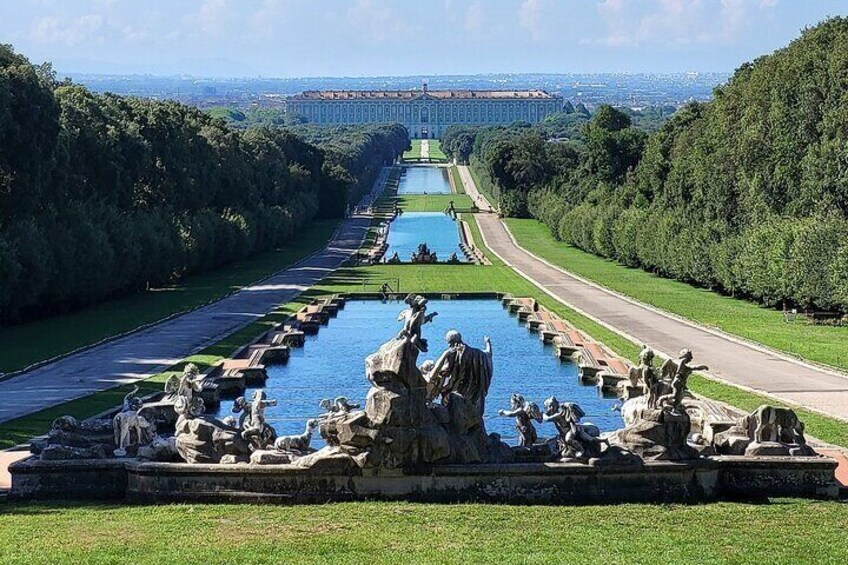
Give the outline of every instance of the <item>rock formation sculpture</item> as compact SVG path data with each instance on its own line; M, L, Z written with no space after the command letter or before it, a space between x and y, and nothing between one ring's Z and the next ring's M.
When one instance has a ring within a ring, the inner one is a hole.
M32 441L30 445L31 452L40 456L41 460L82 459L97 459L110 457L115 447L114 440L114 430L112 422L108 420L80 421L72 416L63 416L54 420L46 438Z
M411 262L419 264L428 264L437 263L438 259L436 253L430 250L426 243L420 243L416 251L411 254Z
M523 396L519 393L515 393L510 397L510 410L499 410L499 415L505 417L510 417L515 418L515 423L519 438L519 447L530 447L536 444L538 440L538 436L533 421L542 422L542 415L537 404L525 400Z

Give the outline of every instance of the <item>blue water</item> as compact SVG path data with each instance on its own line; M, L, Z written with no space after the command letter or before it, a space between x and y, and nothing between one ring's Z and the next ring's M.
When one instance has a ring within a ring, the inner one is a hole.
M579 384L576 364L558 361L550 346L545 346L494 299L469 300L431 300L428 311L440 313L432 323L424 327L423 335L429 342L429 352L419 354L418 365L429 359L436 360L445 348L443 336L450 329L459 329L468 345L482 348L484 334L491 337L494 354L494 373L486 404L486 431L499 433L510 444L517 444L513 419L497 416L497 410L509 408L509 396L517 391L541 407L545 398L553 394L561 401L576 401L588 415L584 421L591 421L605 431L621 428L620 413L610 410L614 400L600 398L596 388ZM345 396L363 406L369 385L365 376L364 359L384 342L396 335L401 326L396 317L405 307L401 302L382 303L378 301L349 300L344 309L314 336L308 337L304 348L294 349L287 364L268 367L267 396L280 402L267 410L267 418L280 435L302 433L307 419L320 414L319 403L321 399ZM540 437L551 437L556 434L552 423L537 425ZM231 408L231 401L222 402L220 416L229 415ZM318 448L324 443L317 437L312 444Z
M404 167L402 170L397 193L402 194L450 194L451 190L446 168L421 166L419 167Z
M390 223L387 240L388 248L385 257L389 259L396 251L402 261L406 262L410 261L412 252L416 251L420 243L426 243L431 251L435 251L440 262L446 261L452 253L456 253L460 261L467 261L464 255L460 250L459 225L446 214L439 212L405 212Z

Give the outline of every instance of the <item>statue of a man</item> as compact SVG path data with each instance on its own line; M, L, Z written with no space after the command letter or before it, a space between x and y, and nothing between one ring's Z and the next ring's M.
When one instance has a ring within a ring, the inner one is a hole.
M704 365L694 366L689 365L693 358L692 352L687 349L682 349L676 361L669 359L661 367L662 374L664 379L671 379L671 385L672 392L659 398L657 404L661 406L669 405L676 410L681 406L687 387L688 379L694 371L709 370L708 366Z
M422 352L428 352L427 340L421 337L423 324L424 325L430 322L439 314L435 312L426 314L428 299L420 295L409 294L404 301L409 307L398 315L398 321L403 321L403 328L397 337L400 339L409 338L411 343L417 347Z
M493 372L493 355L491 341L488 337L484 337L485 348L481 350L468 346L463 342L461 334L455 330L449 330L445 337L449 347L438 359L432 371L433 378L440 378L440 384L439 389L443 395L453 392L458 393L477 407L481 417L485 410L485 399L490 386Z

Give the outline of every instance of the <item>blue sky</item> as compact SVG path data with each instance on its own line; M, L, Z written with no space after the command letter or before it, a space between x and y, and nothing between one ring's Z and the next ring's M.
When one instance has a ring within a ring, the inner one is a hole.
M642 72L731 71L744 62L783 46L798 35L801 29L832 15L848 14L848 2L841 0L0 0L0 42L10 43L35 62L50 60L60 73L82 72L173 74L183 73L204 76L264 76L268 77L468 74L491 72Z

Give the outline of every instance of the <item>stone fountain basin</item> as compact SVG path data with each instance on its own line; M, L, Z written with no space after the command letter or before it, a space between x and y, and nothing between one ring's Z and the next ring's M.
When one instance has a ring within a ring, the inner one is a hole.
M402 500L422 502L479 502L525 504L580 504L697 502L726 499L778 497L837 498L838 488L833 476L838 462L826 457L762 457L718 456L683 462L650 461L636 467L574 463L545 463L434 465L410 469L370 469L348 468L305 469L294 465L215 465L144 462L133 459L42 461L29 457L10 466L13 482L9 499L80 499L119 500L137 503L186 502L260 502L289 504L363 500Z

